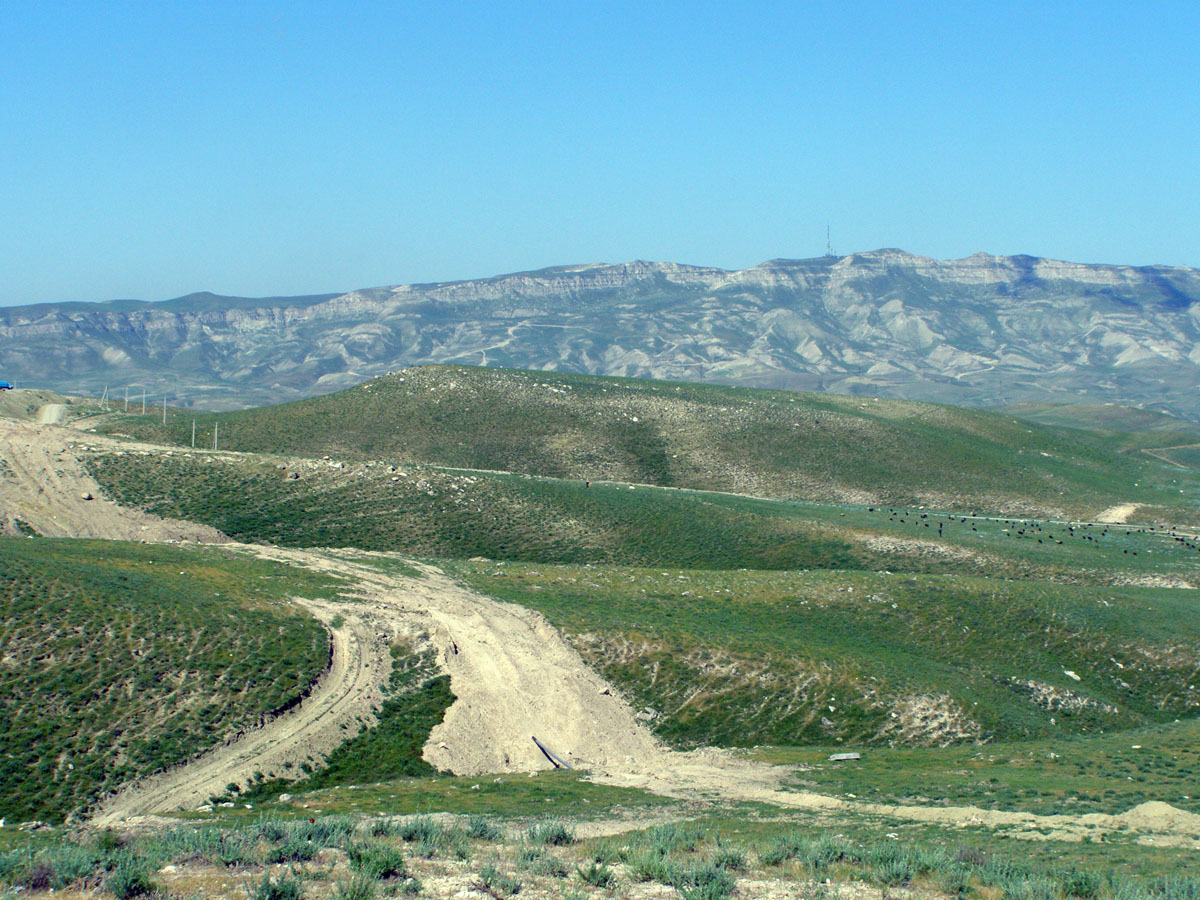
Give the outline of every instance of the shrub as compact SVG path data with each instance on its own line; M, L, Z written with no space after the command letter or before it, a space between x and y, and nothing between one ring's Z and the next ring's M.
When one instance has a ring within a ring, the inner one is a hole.
M126 900L152 893L156 888L143 861L129 856L121 859L105 880L105 888L119 900Z
M359 873L350 878L338 882L333 893L334 900L374 900L377 894L377 885L375 880L363 874Z
M710 862L696 862L677 868L672 884L685 900L723 900L731 895L736 881L731 873L714 865Z
M771 866L779 865L798 856L805 843L797 834L790 833L776 838L767 849L759 852L759 860L762 865Z
M625 860L630 878L636 882L645 882L654 881L664 884L672 884L675 878L676 866L668 853L650 848L641 848L625 853Z
M479 815L473 815L468 818L466 832L470 838L489 842L499 840L502 836L502 829L497 826L486 817Z
M499 870L494 861L488 863L480 869L478 878L471 886L486 893L516 895L521 891L523 884L520 880Z
M616 884L616 875L605 863L592 862L587 868L577 867L576 872L581 881L592 886L602 888L610 888Z
M303 886L301 881L292 874L286 874L272 879L268 873L264 873L263 877L251 895L251 900L300 900L303 894Z
M562 822L558 820L552 820L536 824L527 829L526 836L531 843L538 844L559 846L572 844L575 840L574 831Z
M423 842L436 841L441 835L442 827L428 816L420 815L404 821L399 826L398 833L404 842Z
M346 852L351 866L366 875L377 880L389 880L401 878L408 874L403 854L398 848L379 843L351 844L346 846Z
M293 835L288 837L283 843L267 851L265 858L266 863L275 863L298 862L310 860L316 857L318 850L317 845Z

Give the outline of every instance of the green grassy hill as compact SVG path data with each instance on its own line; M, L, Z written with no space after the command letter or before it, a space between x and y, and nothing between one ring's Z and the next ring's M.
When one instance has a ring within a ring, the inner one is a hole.
M328 664L328 636L320 624L286 600L290 595L333 595L337 583L329 578L215 549L105 542L0 537L0 720L0 815L10 822L33 819L59 821L125 781L181 761L298 697Z
M1056 428L1072 429L1081 437L1094 439L1113 447L1128 451L1182 444L1200 444L1200 424L1156 411L1110 404L1080 403L1059 404L1053 403L1021 403L1006 407L1005 411L1018 418Z
M977 574L1105 584L1167 578L1196 579L1200 543L1156 529L1056 525L1044 520L981 519L916 508L839 506L759 499L709 492L600 483L418 467L402 469L372 462L342 466L318 460L278 462L279 458L247 454L167 453L133 450L98 453L86 461L90 472L117 501L159 514L205 522L241 540L261 540L292 546L347 546L434 558L484 558L530 562L684 567L702 569L835 569Z
M1197 485L1157 460L1124 454L1086 436L992 412L902 401L470 367L430 366L403 370L346 391L289 404L226 414L171 413L165 427L155 417L113 416L104 428L150 440L189 445L195 419L201 445L210 446L214 428L220 426L221 449L491 470L569 479L606 480L746 493L765 497L863 504L927 505L950 509L1090 517L1115 503L1134 502L1171 508L1173 520L1200 521L1200 511L1190 500Z

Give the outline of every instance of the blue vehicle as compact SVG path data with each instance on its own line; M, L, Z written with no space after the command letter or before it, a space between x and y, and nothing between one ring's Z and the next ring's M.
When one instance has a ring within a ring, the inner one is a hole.
M11 390L15 388L14 384L10 382L4 381L0 381L0 390Z

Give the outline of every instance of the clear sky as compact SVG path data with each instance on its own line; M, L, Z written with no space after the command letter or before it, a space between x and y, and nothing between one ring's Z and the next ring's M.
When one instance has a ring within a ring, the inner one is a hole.
M1183 2L866 2L402 2L0 2L0 304L120 298L162 299L198 290L249 296L327 292L384 284L468 278L565 263L650 259L739 268L771 258L820 255L829 222L836 252L894 247L948 259L981 250L1099 262L1200 265L1200 2Z

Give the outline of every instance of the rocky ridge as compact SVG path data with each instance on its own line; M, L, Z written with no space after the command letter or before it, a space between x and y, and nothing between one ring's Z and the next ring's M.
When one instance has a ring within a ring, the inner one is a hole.
M140 390L178 405L227 408L286 400L340 389L402 366L433 362L516 367L850 393L979 405L1046 400L1100 400L1152 407L1195 419L1200 412L1200 269L1079 264L1025 256L999 257L982 254L944 262L891 249L839 257L771 261L739 271L652 262L567 266L469 281L373 288L332 295L258 300L195 295L161 303L48 304L0 309L0 378L69 392Z

